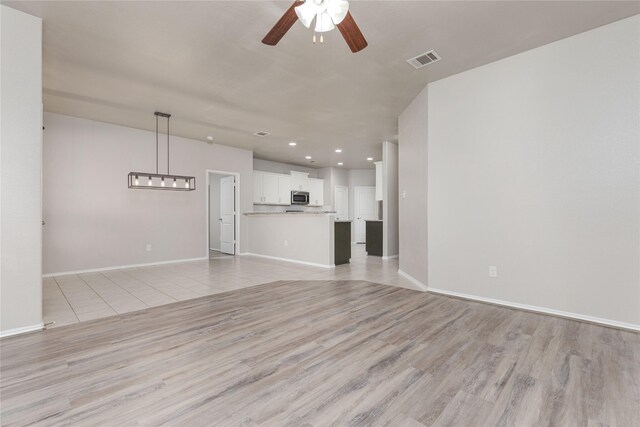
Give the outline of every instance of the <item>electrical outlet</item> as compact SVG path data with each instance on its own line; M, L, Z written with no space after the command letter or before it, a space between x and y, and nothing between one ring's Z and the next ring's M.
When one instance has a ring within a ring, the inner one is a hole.
M405 199L406 197L406 191L403 190L401 193L401 195L400 195L402 199Z
M151 252L152 249L151 244L147 244L146 246L146 250L147 252Z
M493 278L497 278L498 277L498 273L497 266L489 266L489 277Z
M284 246L287 247L288 246L288 242L286 239L284 242Z

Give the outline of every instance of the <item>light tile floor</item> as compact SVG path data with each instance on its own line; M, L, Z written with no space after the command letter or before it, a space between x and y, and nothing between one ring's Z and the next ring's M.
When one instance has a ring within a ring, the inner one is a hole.
M45 325L51 328L143 309L170 303L281 280L365 280L388 285L416 289L410 281L398 275L398 259L384 261L379 257L366 257L364 245L353 245L351 263L329 269L267 259L251 256L234 256L212 257L207 260L138 268L120 269L94 273L60 276L43 279L43 305Z

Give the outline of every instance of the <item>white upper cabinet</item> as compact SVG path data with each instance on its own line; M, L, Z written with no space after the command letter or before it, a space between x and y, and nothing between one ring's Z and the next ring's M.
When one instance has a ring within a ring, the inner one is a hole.
M290 172L291 180L291 191L309 191L309 182L308 173L292 171Z
M254 191L253 204L282 205L290 205L291 177L288 175L265 172L258 171L253 172Z
M279 195L278 186L278 175L269 173L265 173L263 180L263 194L264 198L263 203L270 204L277 204Z
M308 178L309 198L309 206L324 206L324 201L323 199L324 195L324 180L320 179Z
M291 176L282 174L278 176L278 204L285 205L290 205L291 201L291 193L292 183Z
M253 203L258 204L263 203L263 178L264 174L262 172L254 171L253 176L253 194L254 192Z
M375 163L375 201L383 201L383 163L384 162L380 161Z

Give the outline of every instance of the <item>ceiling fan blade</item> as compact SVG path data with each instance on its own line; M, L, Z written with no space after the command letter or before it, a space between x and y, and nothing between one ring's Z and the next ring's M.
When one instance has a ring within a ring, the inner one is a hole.
M353 53L355 53L365 48L368 44L363 35L352 16L348 11L345 17L337 26L340 32L350 48Z
M277 44L290 28L291 28L298 18L295 11L295 7L299 5L299 1L296 0L293 4L283 15L265 37L263 38L262 43L273 46Z

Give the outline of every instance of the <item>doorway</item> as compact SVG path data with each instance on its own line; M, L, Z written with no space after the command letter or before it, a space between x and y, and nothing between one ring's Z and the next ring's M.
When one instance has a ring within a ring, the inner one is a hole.
M359 187L354 187L354 200L355 236L355 243L366 243L366 220L378 220L377 205L375 198L375 187Z
M217 171L207 171L207 234L207 250L210 259L234 255L238 252L239 231L238 226L237 203L239 199L239 174Z

